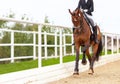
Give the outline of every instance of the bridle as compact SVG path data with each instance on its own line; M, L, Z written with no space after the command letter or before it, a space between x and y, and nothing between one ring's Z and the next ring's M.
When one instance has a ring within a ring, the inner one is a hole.
M74 29L79 29L79 31L80 33L83 28L84 23L83 22L83 18L82 18L79 23L81 25L77 26L79 27L73 26Z
M80 26L76 27L75 26L72 28L82 29L83 27L83 23L84 25L83 21L84 20L80 21L79 25L80 23ZM81 24L81 22L82 22L82 23Z

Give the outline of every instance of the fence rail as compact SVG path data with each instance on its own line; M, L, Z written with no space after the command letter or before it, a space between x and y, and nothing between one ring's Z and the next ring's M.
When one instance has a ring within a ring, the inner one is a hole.
M74 51L74 46L70 45L73 43L73 35L69 33L70 34L66 33L62 33L63 29L70 29L68 30L72 31L72 28L65 27L53 25L37 23L38 22L32 22L20 20L17 20L9 18L0 18L0 20L2 20L12 22L16 22L30 24L37 24L38 26L38 31L24 31L12 30L4 28L0 29L1 32L9 32L11 36L10 37L10 41L12 42L8 43L2 43L1 42L0 47L3 46L10 46L10 50L11 54L10 53L10 58L0 58L0 61L3 61L10 60L13 64L14 60L19 59L29 59L27 58L37 59L38 57L38 63L40 68L41 66L41 62L42 58L46 58L44 59L55 57L59 57L60 59L60 64L64 63L63 62L63 56L70 54L74 54L75 50ZM111 51L111 54L114 54L115 50L118 54L119 52L120 44L119 46L120 40L120 35L118 34L103 33L103 42L105 55L109 54L107 53L108 49L112 50ZM33 47L33 55L31 56L22 56L16 57L14 56L15 54L14 50L16 46L29 46ZM32 34L33 36L32 43L15 43L14 41L15 33L16 33ZM59 31L52 33L43 32L41 31L43 26L45 26L43 25L49 26L53 28L60 30ZM49 35L54 37L54 44L47 44L47 36ZM48 49L46 48L52 48L50 47L54 48L55 52L54 50L54 55L50 56L48 56ZM66 43L66 38L68 35L71 39L71 43ZM66 52L67 46L71 47L71 53L68 53ZM43 52L42 53L42 48L44 48L44 56L42 56ZM59 43L58 45L57 40L59 37ZM44 43L42 43L42 38L44 39ZM38 40L38 42L36 42L36 40L37 38ZM59 55L57 51L57 50L59 50ZM41 36L44 35L44 37ZM37 37L38 34L38 38ZM37 48L39 49L36 49ZM114 49L115 48L117 49Z

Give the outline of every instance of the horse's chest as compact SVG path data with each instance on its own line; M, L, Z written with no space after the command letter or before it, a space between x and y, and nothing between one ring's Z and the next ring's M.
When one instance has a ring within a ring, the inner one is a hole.
M74 35L74 39L76 42L82 44L80 45L84 45L88 40L89 39L91 39L87 36L81 35Z
M81 40L85 41L85 40L89 39L89 36L88 36L84 34L74 34L74 38L77 40Z

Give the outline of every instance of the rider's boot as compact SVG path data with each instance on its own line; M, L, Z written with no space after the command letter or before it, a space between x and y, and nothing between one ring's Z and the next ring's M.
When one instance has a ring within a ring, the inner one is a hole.
M97 26L94 26L93 29L95 38L94 39L95 43L99 43L99 40L97 38Z

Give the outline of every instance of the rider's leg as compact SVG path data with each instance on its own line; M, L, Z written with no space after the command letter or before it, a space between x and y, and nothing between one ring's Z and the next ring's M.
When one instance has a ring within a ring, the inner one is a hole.
M92 28L93 28L95 39L95 43L99 43L99 42L97 38L97 26L93 26Z
M88 18L91 25L92 26L93 34L95 38L94 39L95 43L98 43L99 42L97 38L97 27L93 20L91 16L88 15Z

